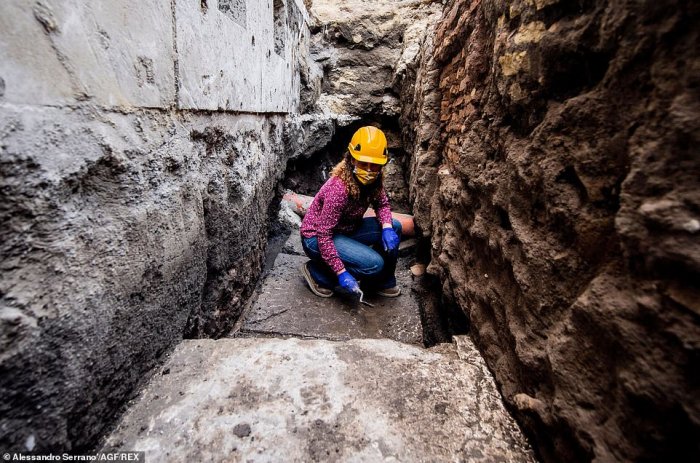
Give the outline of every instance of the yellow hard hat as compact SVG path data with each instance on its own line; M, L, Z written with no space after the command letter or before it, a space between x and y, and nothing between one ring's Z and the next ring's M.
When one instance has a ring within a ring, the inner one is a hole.
M353 158L359 161L382 165L385 165L388 161L387 141L384 133L378 128L371 126L365 126L357 130L354 134L348 147L349 152Z

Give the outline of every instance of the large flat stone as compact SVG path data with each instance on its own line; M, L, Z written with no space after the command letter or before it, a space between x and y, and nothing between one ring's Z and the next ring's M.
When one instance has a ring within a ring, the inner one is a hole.
M295 71L297 65L294 49L305 49L308 33L305 25L307 12L299 0L267 2L248 0L229 0L209 3L178 0L176 4L178 64L180 80L179 107L185 109L200 109L254 112L291 112L297 107L299 100L299 73Z
M245 333L287 335L338 340L358 338L388 338L403 342L418 344L422 343L422 333L418 303L410 294L410 273L404 260L400 260L397 277L404 293L397 298L384 298L367 294L366 300L375 306L366 307L350 297L338 294L331 298L321 298L311 292L298 269L309 259L304 256L281 254L277 258L273 268L264 281L259 296L245 317L241 331Z
M4 100L13 103L49 105L72 104L87 98L102 105L112 107L168 107L173 104L175 93L173 22L170 0L145 0L137 2L120 2L72 0L35 2L20 0L4 0L0 6L0 76L5 82Z
M490 374L471 343L466 346L473 351L470 362L460 360L450 344L428 350L388 340L358 340L339 342L317 340L244 338L212 340L188 340L179 345L159 374L155 376L106 441L105 450L143 450L149 462L174 461L237 461L253 462L286 461L401 461L534 462L532 453L514 421L505 410Z

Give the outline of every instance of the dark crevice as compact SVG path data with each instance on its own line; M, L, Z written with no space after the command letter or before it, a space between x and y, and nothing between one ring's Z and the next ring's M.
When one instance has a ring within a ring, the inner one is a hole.
M551 4L546 5L536 13L536 18L544 23L546 28L548 28L554 23L566 18L579 17L590 12L596 8L598 2L594 0L569 0L571 1L559 2L554 2Z
M582 203L588 202L588 193L585 186L578 175L575 168L570 165L564 168L558 175L555 180L556 182L565 183L573 186L578 195L579 198Z
M505 230L512 230L512 225L508 213L503 208L499 206L495 206L498 217L500 227Z
M552 99L560 102L590 90L602 80L606 73L610 62L610 54L602 51L595 51L586 49L572 50L555 45L550 47L546 42L543 46L547 47L546 54L548 65L542 67L548 71L544 77L544 84L547 96Z

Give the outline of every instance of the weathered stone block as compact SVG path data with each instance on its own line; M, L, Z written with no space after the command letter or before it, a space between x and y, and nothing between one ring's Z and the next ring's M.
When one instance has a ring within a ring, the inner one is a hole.
M82 449L88 447L117 411L114 404L125 400L139 380L187 332L195 335L220 333L228 328L253 288L263 255L266 211L285 159L281 146L282 119L257 116L166 114L155 110L129 114L48 108L15 108L7 104L0 113L2 131L2 181L4 197L0 218L4 225L1 232L0 331L3 373L0 388L3 395L0 446L19 450L29 438L38 450ZM40 408L42 420L35 419Z
M134 3L99 1L89 3L80 0L28 2L20 0L7 0L0 7L0 48L3 58L0 62L0 75L6 83L4 100L14 103L52 105L74 103L87 99L108 107L168 107L174 103L175 87L172 15L170 0L147 0Z
M106 442L104 451L144 449L148 461L198 461L239 460L254 462L279 461L504 461L516 463L533 463L535 457L515 423L505 410L489 372L475 347L468 338L459 339L456 347L445 344L426 349L387 340L352 340L343 343L317 340L254 338L250 339L188 340L179 345L160 374L155 376Z
M304 47L301 39L309 33L305 30L306 16L305 9L295 0L260 2L249 0L239 0L220 3L218 8L203 8L199 2L177 0L176 4L179 83L179 107L185 109L202 109L265 113L270 112L283 113L294 112L299 105L299 65L293 50Z
M174 21L184 2L165 0L118 2L73 0L9 1L0 3L0 186L4 197L0 204L0 369L0 395L0 448L16 450L88 450L141 379L182 336L216 336L229 329L252 290L263 259L268 205L289 153L283 149L284 118L278 115L258 115L176 110L175 62L198 69L181 56L199 52L204 63L214 55L232 58L221 51L233 42L253 47L251 37L231 32L242 24L272 37L272 4L250 1L244 10L210 8L206 2L187 2L195 11L185 10L191 34L182 34L177 56ZM297 106L300 56L293 56L294 41L273 50L271 56L281 64L275 69L238 66L239 76L225 85L200 78L180 83L180 96L208 94L185 108L216 109L232 95L257 94L250 112L285 112ZM295 34L303 50L307 50L303 5L281 24L283 38ZM260 105L261 89L283 87L282 96ZM231 24L229 28L196 19L202 15L216 15ZM250 58L252 62L266 62L261 41ZM258 82L253 90L242 85L247 80ZM285 134L295 139L289 126Z

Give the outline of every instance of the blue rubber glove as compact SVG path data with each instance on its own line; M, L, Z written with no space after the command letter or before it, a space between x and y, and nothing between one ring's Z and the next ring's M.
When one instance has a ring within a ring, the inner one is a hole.
M382 238L384 249L389 252L393 251L397 249L400 241L398 236L395 231L391 228L384 228L382 231Z
M351 293L355 293L359 291L359 287L358 283L354 277L349 273L349 272L345 271L338 275L338 277L340 286Z

